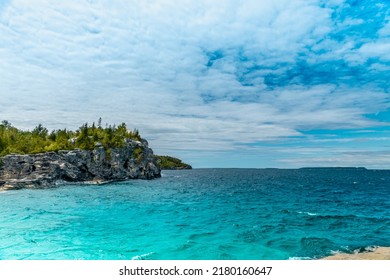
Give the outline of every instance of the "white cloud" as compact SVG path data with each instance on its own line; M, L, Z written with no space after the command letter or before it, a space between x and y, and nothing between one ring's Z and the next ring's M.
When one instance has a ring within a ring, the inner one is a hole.
M390 36L390 18L386 19L388 20L386 24L378 31L378 34L382 37Z
M360 53L366 58L378 58L381 60L386 61L390 61L390 55L389 51L390 47L390 40L380 40L376 42L364 44L360 49Z
M31 128L40 122L51 128L64 126L74 129L84 121L92 122L102 117L104 122L112 123L125 122L140 129L143 136L149 139L152 146L166 151L187 150L207 151L216 150L235 150L237 146L255 142L303 136L303 130L318 129L368 128L379 124L376 120L365 118L366 115L387 110L389 106L387 95L383 89L370 85L356 86L340 83L305 84L299 78L287 76L305 55L308 66L343 59L352 64L364 63L370 57L380 58L381 62L370 66L379 74L388 68L388 43L383 37L371 42L364 41L360 49L355 49L359 42L350 37L341 42L331 36L332 32L346 26L364 24L358 19L348 18L340 25L332 21L332 10L343 6L344 1L328 1L322 6L320 1L253 1L93 1L15 0L0 8L0 75L0 119L8 119L17 126ZM267 84L268 74L281 81L274 88ZM378 34L386 37L387 24ZM340 72L340 81L351 79Z

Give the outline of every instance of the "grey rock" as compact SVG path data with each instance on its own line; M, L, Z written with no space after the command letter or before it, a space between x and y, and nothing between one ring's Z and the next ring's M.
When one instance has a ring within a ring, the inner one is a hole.
M59 182L74 182L103 183L111 181L118 181L132 179L151 179L161 177L161 172L158 166L152 150L149 148L146 140L141 142L126 139L124 147L108 149L98 146L93 150L61 150L57 152L49 152L45 153L24 155L12 154L0 158L0 190L18 189L27 188L43 188L54 187ZM134 149L138 150L137 157L134 156ZM139 153L140 148L142 152Z

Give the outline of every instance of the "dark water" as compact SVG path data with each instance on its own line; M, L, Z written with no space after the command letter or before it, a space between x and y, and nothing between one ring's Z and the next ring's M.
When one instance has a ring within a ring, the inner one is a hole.
M139 180L103 185L67 185L51 189L10 191L0 193L0 259L221 259L266 259L319 258L338 251L347 252L363 250L369 246L390 246L390 171L355 169L311 169L289 170L265 169L200 169L183 171L164 171L161 179L146 181Z

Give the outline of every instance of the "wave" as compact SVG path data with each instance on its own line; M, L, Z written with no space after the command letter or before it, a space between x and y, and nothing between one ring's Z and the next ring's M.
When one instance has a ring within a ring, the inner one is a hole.
M340 214L321 214L313 212L305 211L296 211L282 210L279 212L286 214L296 214L303 215L307 216L307 219L312 220L324 219L325 220L347 220L358 219L362 219L375 222L381 222L390 221L390 218L386 217L376 217L351 214L342 215Z
M307 257L289 257L288 260L313 260L313 258Z
M279 211L284 214L291 214L289 213L298 214L304 214L310 216L319 216L320 214L310 212L306 211L291 211L284 209Z
M131 260L147 260L149 256L153 255L154 254L156 253L154 252L148 252L150 253L140 254L142 255L137 255L131 258Z
M309 219L327 219L334 220L332 219L345 220L352 220L359 219L371 221L376 222L380 222L389 221L390 219L390 218L384 217L375 217L363 216L351 214L347 215L318 215L309 217Z
M316 213L306 212L297 211L296 213L301 214L305 214L311 216L318 216L320 215Z
M364 247L361 247L353 249L354 250L349 250L349 253L356 254L362 253L373 252L378 248L380 247L378 246L368 246Z

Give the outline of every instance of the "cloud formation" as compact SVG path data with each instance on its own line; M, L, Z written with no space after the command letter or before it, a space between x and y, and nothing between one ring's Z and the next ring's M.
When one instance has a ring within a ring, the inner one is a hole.
M370 129L381 134L387 133L389 103L388 86L390 62L389 51L390 43L389 4L372 1L322 0L288 1L153 1L94 1L15 0L0 2L0 97L0 118L10 120L14 125L30 129L40 122L50 128L65 127L75 129L83 122L92 122L102 117L104 122L115 123L125 121L128 125L137 127L158 153L180 156L199 167L213 165L243 166L266 167L268 163L274 167L284 167L319 164L316 160L302 157L302 146L311 146L314 140L329 139L315 131L333 131L335 140L352 139L338 147L353 149L352 143L361 135L345 136L344 131ZM294 154L278 152L291 145L295 146L295 162ZM336 153L334 147L332 153L323 148L317 158ZM271 142L278 146L271 152L263 152ZM238 154L238 158L228 157L230 153ZM212 155L215 160L208 159Z

